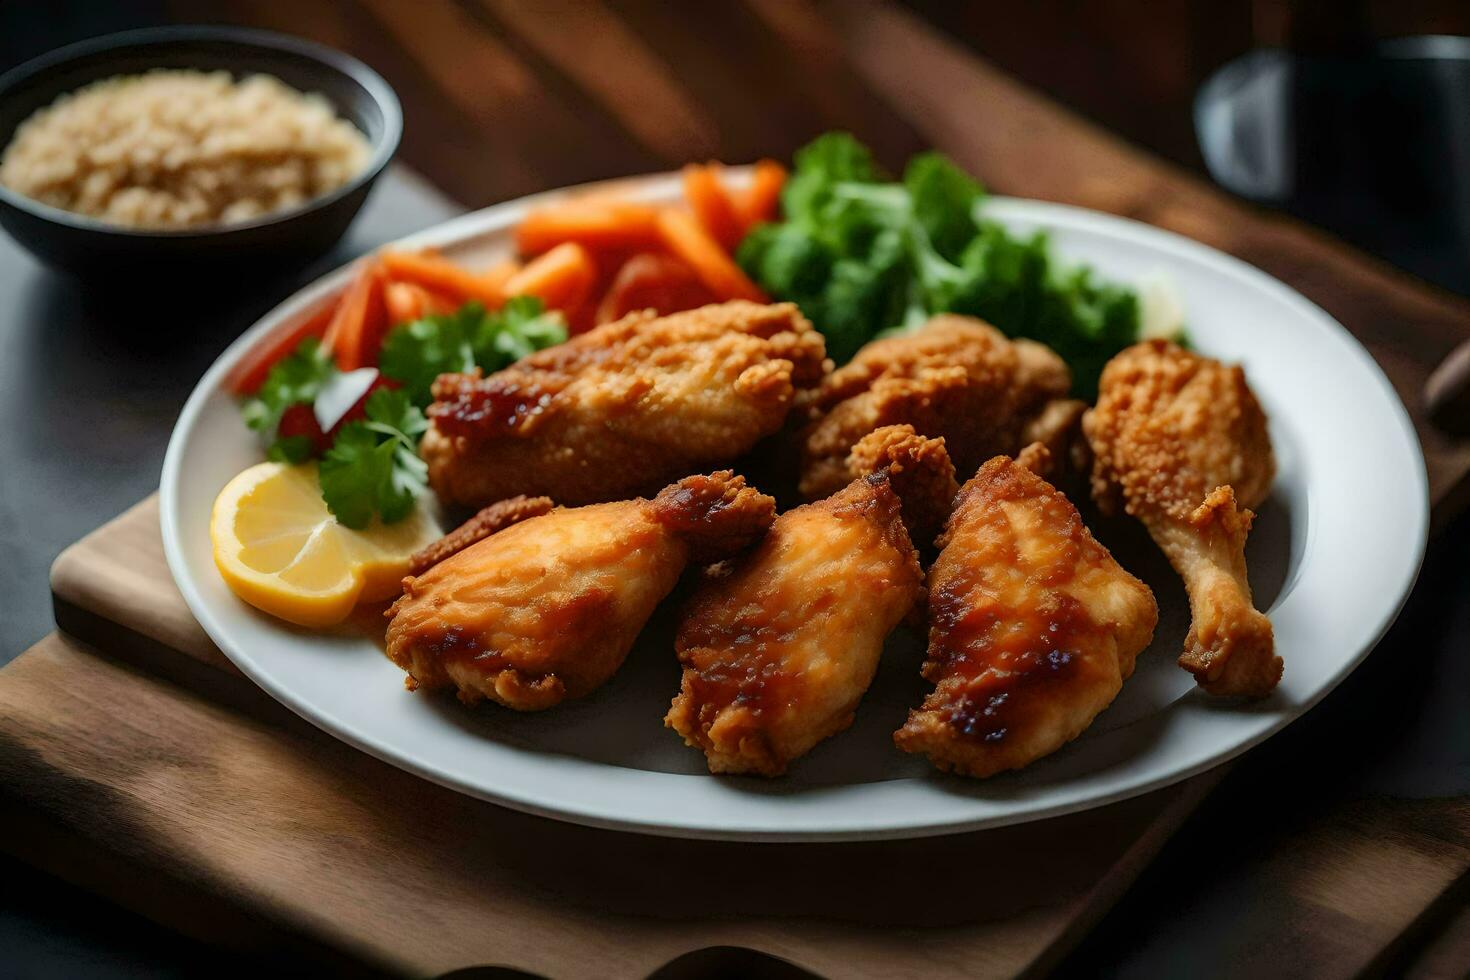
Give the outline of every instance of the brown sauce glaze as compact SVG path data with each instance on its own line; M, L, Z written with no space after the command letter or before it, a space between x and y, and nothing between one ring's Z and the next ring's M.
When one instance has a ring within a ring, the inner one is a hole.
M994 614L972 616L947 635L940 649L931 649L931 655L942 657L942 674L948 678L963 678L962 686L950 685L948 703L939 711L948 725L961 737L986 742L1002 742L1012 727L1023 722L1034 710L1034 698L1045 695L1031 689L1068 683L1076 675L1085 650L1092 648L1098 627L1078 600L1063 594L1053 594L1050 601L1025 610L1015 610L1002 619Z
M975 549L965 560L937 562L931 578L929 605L931 632L924 677L941 686L925 706L938 712L960 737L996 743L1038 709L1038 692L1020 693L1039 686L1067 685L1085 673L1083 660L1105 644L1108 631L1094 620L1084 605L1062 589L1074 580L1080 567L1099 564L1106 556L1101 546L1092 541L1077 511L1060 493L1036 493L1034 476L1008 462L1003 466L986 466L963 489L946 538L959 538L960 550ZM1022 553L1015 532L997 533L990 525L1008 520L999 510L1014 500L1046 530L1044 535L1025 535L1031 545Z
M768 710L784 708L799 702L805 681L788 669L784 661L785 647L795 641L808 621L826 613L840 599L834 591L824 591L805 605L799 618L783 605L773 609L753 604L731 620L691 611L677 639L683 665L692 671L686 675L686 693L700 708L701 722L709 723L726 706L744 707L757 717Z
M512 376L494 375L481 379L465 379L450 392L449 397L431 404L427 414L446 436L472 438L479 436L513 435L524 430L531 420L549 410L557 391L545 385Z

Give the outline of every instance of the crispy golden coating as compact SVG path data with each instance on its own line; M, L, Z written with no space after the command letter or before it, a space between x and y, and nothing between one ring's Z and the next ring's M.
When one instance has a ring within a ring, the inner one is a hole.
M918 494L953 481L953 468L939 443L908 432L889 434L888 451L869 446L868 461L876 469L825 500L792 509L779 517L759 547L704 583L683 614L675 644L684 669L681 687L664 721L692 746L705 752L711 772L777 775L822 740L846 728L873 677L888 634L906 616L923 593L921 567L904 524L892 473L902 467L904 483Z
M416 553L410 558L409 571L411 575L420 575L431 567L475 543L514 524L551 511L554 505L550 498L517 496L487 506L453 531Z
M1094 454L1093 493L1103 510L1116 511L1118 505L1142 522L1183 579L1190 598L1192 622L1179 663L1193 673L1204 690L1221 695L1264 696L1277 686L1282 670L1269 620L1253 607L1243 550L1256 507L1266 498L1276 470L1265 417L1239 366L1228 366L1163 341L1151 341L1128 348L1111 360L1102 374L1098 404L1084 417L1084 429Z
M923 673L936 687L893 738L903 751L925 754L940 769L981 777L1024 766L1076 738L1114 699L1134 667L1135 658L1149 643L1159 614L1151 590L1120 567L1105 548L1094 539L1067 498L1027 468L1004 456L989 460L962 489L929 577L929 650ZM1030 456L1041 462L1046 451L1037 445Z
M613 500L652 490L671 480L735 458L782 426L799 390L816 385L826 369L823 339L793 305L732 302L659 318L636 313L535 354L494 375L450 374L436 380L429 428L420 445L432 488L445 503L475 506L520 494L547 494L563 506Z
M865 475L882 471L887 473L891 484L901 501L903 519L914 545L931 545L951 512L959 487L943 438L933 439L918 435L912 425L883 426L863 437L854 447L848 458L849 469L857 474Z
M1012 341L982 320L943 314L913 333L874 341L863 347L851 362L830 374L807 402L809 423L802 436L803 450L801 491L809 500L828 495L848 483L856 474L847 461L852 449L864 435L884 425L911 424L920 435L945 438L947 450L960 473L971 473L985 460L998 453L1013 453L1040 435L1023 438L1023 430L1052 400L1066 397L1071 381L1066 364L1049 348L1028 340ZM1051 432L1059 444L1066 434Z
M404 594L388 612L387 654L409 674L408 687L434 690L454 686L467 705L488 698L518 710L539 710L591 692L616 672L656 605L668 594L691 557L723 558L752 543L774 520L774 500L745 485L743 478L728 471L686 478L664 489L652 500L637 499L576 508L558 508L489 536L404 582Z

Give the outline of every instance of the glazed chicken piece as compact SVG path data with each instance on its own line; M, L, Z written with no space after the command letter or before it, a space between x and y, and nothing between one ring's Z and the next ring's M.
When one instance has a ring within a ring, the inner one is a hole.
M1082 444L1077 427L1084 404L1066 397L1072 381L1066 364L1050 348L1030 340L1010 340L988 323L969 317L941 314L913 333L873 341L862 348L851 362L828 375L817 391L803 398L809 422L801 437L803 446L801 493L812 500L835 492L858 475L847 461L852 448L865 434L888 424L910 424L922 435L945 438L947 451L960 473L971 473L994 454L1013 454L1034 440L1048 443L1060 464L1070 458L1072 443Z
M1112 514L1121 507L1142 522L1185 583L1193 618L1180 662L1207 692L1220 695L1265 696L1279 683L1284 664L1275 651L1271 622L1253 606L1244 551L1255 508L1267 497L1276 470L1265 417L1239 366L1228 366L1163 341L1149 341L1123 350L1103 369L1098 403L1084 418L1084 428L1094 454L1093 493L1101 509Z
M457 528L410 557L409 568L410 575L420 575L436 564L482 540L519 522L550 512L555 507L550 498L517 496L487 506Z
M1068 499L1023 464L1003 456L991 459L962 487L929 577L929 650L922 674L937 686L893 738L901 750L926 755L938 768L980 778L1024 766L1059 749L1080 734L1112 702L1133 670L1136 656L1149 644L1159 613L1149 587L1124 571L1093 537ZM1024 455L1038 465L1045 462L1046 450L1037 444Z
M864 446L863 458L876 467L829 498L783 513L757 549L711 576L685 609L675 640L684 678L664 722L706 755L710 772L781 775L790 763L853 722L854 711L873 678L887 635L910 611L923 593L921 568L902 517L902 507L918 499L899 501L896 486L916 495L937 486L944 493L954 489L953 471L940 443L908 432L872 434L882 445ZM944 505L931 500L920 511Z
M651 491L674 479L731 460L781 428L799 390L818 384L826 369L823 338L793 305L731 302L659 318L637 312L528 357L486 378L475 374L444 374L434 383L429 428L420 445L431 487L445 504L475 507L520 494L548 496L564 506L609 501Z
M485 697L517 710L540 710L592 692L618 669L657 604L671 591L688 561L714 562L744 549L772 525L775 501L747 486L742 478L727 471L681 479L650 500L639 499L556 510L518 522L436 563L420 576L405 578L404 593L388 611L387 655L408 674L409 689L458 688L460 700L472 705Z

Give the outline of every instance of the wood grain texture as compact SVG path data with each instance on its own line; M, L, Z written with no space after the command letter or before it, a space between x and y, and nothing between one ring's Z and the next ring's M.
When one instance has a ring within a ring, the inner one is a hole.
M97 865L155 866L158 853L183 853L155 890L153 914L182 929L199 930L188 914L204 900L248 921L269 920L269 949L307 942L364 966L415 973L477 963L503 963L563 976L586 975L612 935L649 953L611 961L610 975L632 975L707 944L759 949L828 974L881 976L924 948L924 968L940 975L1005 975L1054 963L1091 927L1225 770L1089 815L937 841L838 846L742 845L675 841L591 831L523 816L435 788L323 736L247 683L194 622L163 564L156 498L150 498L65 551L54 565L52 583L62 627L109 651L105 659L66 638L53 638L16 662L53 665L0 672L0 785L25 804L31 822L56 828L49 850L75 863L78 847L94 851ZM1322 976L1355 972L1398 955L1397 944L1470 868L1470 810L1463 803L1368 801L1344 807L1275 850L1257 879L1266 886L1255 900L1286 924L1291 941L1270 957ZM539 950L540 924L524 944L497 946L494 931L473 940L449 929L465 911L445 919L445 929L412 922L435 951L377 947L366 924L406 900L399 889L435 896L434 877L458 867L443 902L470 902L463 861L486 888L471 909L483 921L552 921L562 890L576 889L568 950ZM315 825L306 844L280 845L274 837L299 837L291 811L302 807L344 821L335 837ZM138 804L136 812L77 804L99 784ZM369 822L362 810L407 814L436 831L429 837L386 816ZM336 920L341 889L375 909ZM311 874L286 872L300 863L312 870L334 863L338 879L327 888ZM621 915L667 919L663 928L625 928ZM89 681L82 693L61 682L57 664ZM228 854L214 857L199 841L208 839ZM231 931L233 942L266 941ZM133 841L140 826L159 836Z
M1034 825L921 841L822 846L729 844L662 839L587 829L514 813L426 783L326 737L272 705L241 712L141 673L56 634L0 671L0 791L8 797L5 820L28 819L28 837L4 836L9 848L36 855L35 826L52 827L47 852L93 852L151 870L154 890L176 888L189 898L178 911L160 898L151 911L173 924L201 902L215 903L371 968L421 975L497 963L558 977L639 977L687 951L731 945L762 951L826 975L879 978L921 971L932 976L1006 976L1050 962L1072 931L1091 921L1122 890L1213 781L1207 777L1098 811Z

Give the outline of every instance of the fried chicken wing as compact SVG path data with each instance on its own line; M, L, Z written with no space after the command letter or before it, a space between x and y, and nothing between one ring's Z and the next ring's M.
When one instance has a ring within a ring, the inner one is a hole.
M684 668L681 689L664 721L692 746L705 752L711 772L778 775L822 740L846 728L873 678L888 633L908 614L923 592L921 568L904 524L896 486L901 483L916 499L936 486L943 493L954 486L953 470L940 442L915 436L912 431L874 434L880 442L864 447L864 458L872 470L827 499L790 510L779 517L759 547L705 583L682 614L675 645ZM918 508L922 514L942 505L931 501Z
M1142 522L1185 583L1193 618L1180 662L1207 692L1222 695L1264 696L1278 684L1284 664L1275 651L1271 622L1253 606L1244 551L1255 508L1267 497L1276 470L1265 417L1239 366L1228 366L1161 340L1131 346L1113 358L1102 373L1098 404L1084 417L1084 428L1094 454L1093 493L1103 511L1122 509Z
M550 498L517 496L488 505L454 530L412 555L409 562L410 575L420 575L433 566L485 538L519 522L550 512L555 507Z
M653 498L558 509L519 522L438 562L422 575L405 579L404 593L388 612L387 654L409 674L408 687L432 690L454 686L467 705L487 698L518 710L539 710L591 692L615 673L657 604L670 592L688 561L718 561L749 545L772 525L775 503L728 471L682 479Z
M1134 668L1135 657L1149 644L1159 614L1151 590L1120 567L1105 548L1094 539L1067 498L1025 466L1005 456L990 459L961 490L929 577L929 650L923 673L936 687L893 738L903 751L925 754L940 769L980 777L1024 766L1075 739L1114 699ZM1038 444L1027 450L1026 457L1039 465L1048 453Z
M548 496L564 506L614 500L655 489L671 480L733 459L782 426L799 390L816 385L826 369L823 338L793 305L732 302L659 318L638 312L528 357L486 378L475 373L442 375L434 384L429 429L420 443L431 486L445 503L477 507L519 494Z
M1069 434L1062 424L1074 424L1083 406L1066 398L1072 380L1064 361L1048 348L1031 340L1010 340L983 320L941 314L913 333L874 341L863 347L851 362L830 374L805 402L810 420L802 436L803 450L801 492L810 500L834 493L857 475L847 459L854 445L866 434L884 425L911 424L920 435L945 438L947 450L959 472L972 473L985 460L999 453L1013 454L1022 447L1025 430L1059 399L1077 407L1069 418L1063 410L1049 415L1045 430L1028 433L1061 449Z

